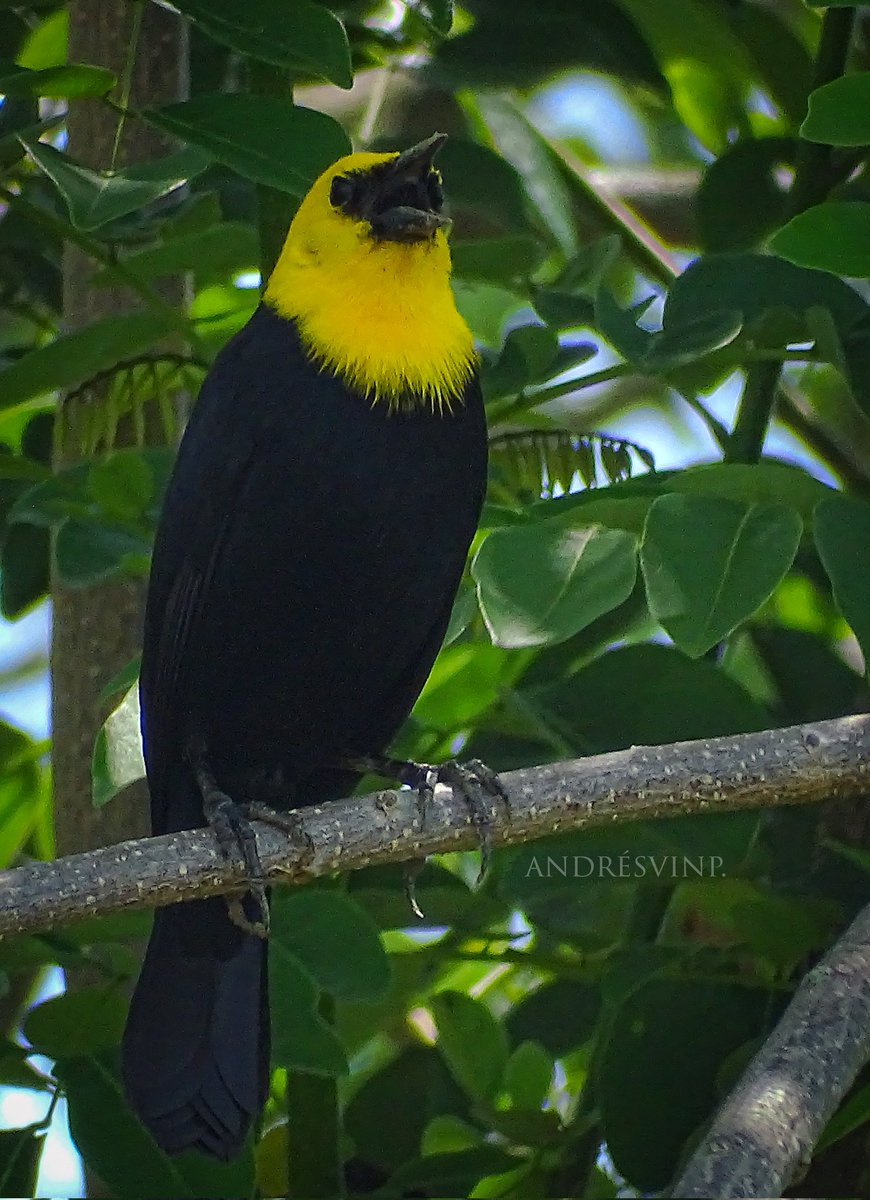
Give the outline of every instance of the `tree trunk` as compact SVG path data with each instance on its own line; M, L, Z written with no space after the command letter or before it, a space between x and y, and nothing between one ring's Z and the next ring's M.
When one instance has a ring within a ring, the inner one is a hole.
M83 590L67 590L55 580L52 588L53 610L52 661L53 695L52 715L56 842L59 855L86 850L145 833L148 825L144 788L133 788L100 811L91 805L90 761L94 738L106 713L99 694L107 681L133 657L140 647L144 587L140 581L115 583ZM132 107L171 102L186 92L186 34L183 20L155 4L145 4L135 57L130 102ZM127 0L74 0L70 5L69 59L107 66L121 79L131 44L138 5ZM89 282L94 266L77 248L68 245L64 261L64 319L69 330L138 305L128 293L113 288L91 289ZM118 117L107 105L95 100L73 101L70 112L68 150L72 157L92 168L109 168ZM117 165L149 159L167 151L166 143L150 126L131 117L124 130ZM82 454L70 437L60 434L57 464L72 462ZM183 283L173 281L161 290L168 302L177 303L183 299Z

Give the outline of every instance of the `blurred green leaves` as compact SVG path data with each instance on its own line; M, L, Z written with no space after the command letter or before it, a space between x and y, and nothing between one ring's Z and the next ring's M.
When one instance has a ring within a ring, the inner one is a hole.
M290 7L281 0L248 0L241 5L232 0L179 0L177 7L199 25L205 34L247 56L276 65L294 73L314 76L349 89L353 81L348 41L340 21L325 7L307 0L298 0Z
M179 104L148 110L146 118L168 133L204 150L247 179L277 188L301 199L318 175L335 160L350 151L349 139L337 122L323 113L276 98L241 94L207 94Z

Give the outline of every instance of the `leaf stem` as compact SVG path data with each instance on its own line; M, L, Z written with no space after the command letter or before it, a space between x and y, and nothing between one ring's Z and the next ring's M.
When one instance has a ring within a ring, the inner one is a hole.
M506 398L490 403L487 407L490 422L508 420L528 409L568 395L618 379L644 374L642 364L621 362L583 376L540 387L528 392L524 391L517 397ZM728 354L727 348L714 360L722 370L737 369L747 363L775 366L778 372L783 362L811 362L817 360L812 350L762 349ZM696 397L691 405L710 426L718 440L722 427Z
M793 217L826 198L832 184L832 146L801 138L798 144L795 173L789 195L789 216ZM842 76L846 69L855 21L855 8L833 7L825 10L816 57L812 88L814 90Z
M753 463L762 457L765 437L774 411L781 371L780 365L760 364L749 368L739 404L733 432L725 454L726 461ZM794 179L789 193L788 212L792 217L824 199L832 186L832 146L799 139ZM841 76L846 69L856 14L852 8L833 7L826 10L823 19L812 84L813 90Z
M110 159L109 172L113 173L116 168L131 95L133 75L144 13L144 0L134 0L130 37L121 80L121 91L118 122L115 131Z

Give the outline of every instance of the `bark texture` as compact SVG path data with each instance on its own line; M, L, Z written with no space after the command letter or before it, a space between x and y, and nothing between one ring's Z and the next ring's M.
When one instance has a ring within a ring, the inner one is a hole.
M112 583L84 590L70 590L53 582L52 685L53 766L55 785L55 829L58 854L70 854L146 833L148 826L146 792L139 787L100 811L91 805L90 765L94 738L107 711L99 696L104 685L140 649L144 585L141 581ZM154 4L145 4L132 79L131 106L166 103L184 96L186 78L184 25L178 16ZM69 59L106 66L122 77L138 5L127 0L75 0L70 5ZM91 288L92 263L77 247L67 246L64 261L64 324L70 330L139 305L129 293L112 288ZM73 101L68 120L68 153L94 170L110 166L118 118L109 107L95 100ZM146 123L130 118L123 132L117 166L145 160L166 152L166 142ZM73 440L60 438L56 457L59 466L69 464L81 455ZM181 281L162 287L164 299L177 304L183 296Z

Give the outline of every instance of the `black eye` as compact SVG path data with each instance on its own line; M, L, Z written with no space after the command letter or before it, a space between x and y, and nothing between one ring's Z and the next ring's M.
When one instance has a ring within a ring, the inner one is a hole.
M331 185L330 194L330 202L333 207L339 208L343 208L350 203L353 195L354 189L352 180L348 177L339 175L334 178Z
M429 175L427 181L427 190L429 203L432 211L437 212L441 210L444 200L444 195L439 172L433 171Z

